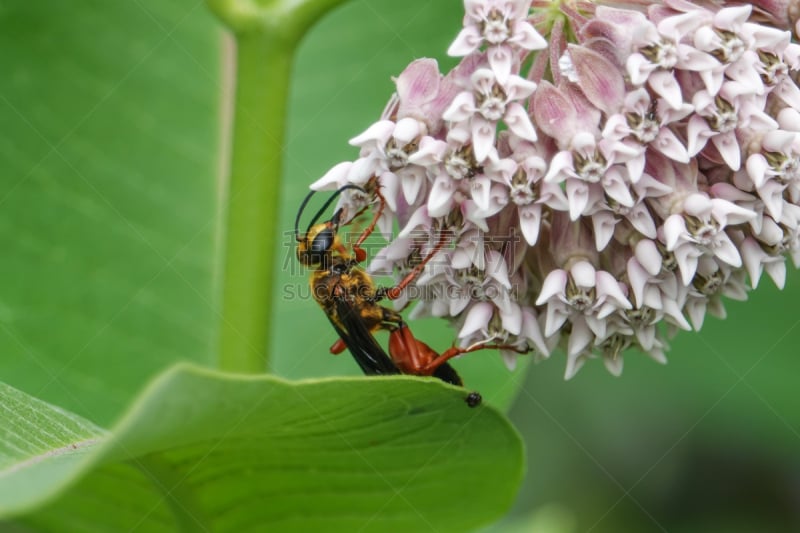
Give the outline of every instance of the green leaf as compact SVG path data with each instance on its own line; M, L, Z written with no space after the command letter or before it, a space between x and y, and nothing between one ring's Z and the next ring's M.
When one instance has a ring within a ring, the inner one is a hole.
M115 418L150 376L177 360L210 361L214 330L212 278L218 132L219 68L219 37L215 22L198 1L144 0L125 2L7 0L0 4L0 124L0 162L0 249L0 380L104 425Z
M0 389L0 405L12 405L12 421L35 418L37 423L24 425L28 437L38 444L16 450L14 431L2 433L3 459L0 475L0 518L46 503L44 508L21 519L41 531L83 531L90 523L92 531L169 531L180 525L184 530L242 531L254 529L288 531L364 531L411 530L461 531L496 520L511 504L522 475L522 446L516 432L498 412L487 406L470 409L464 401L465 391L433 381L407 377L377 379L347 378L292 382L266 376L237 376L180 364L157 378L109 434L78 418L7 387ZM71 445L94 440L99 443L74 449Z
M29 396L5 384L0 383L0 464L0 516L9 509L24 507L27 502L35 501L41 496L43 488L52 487L52 483L75 470L88 453L98 444L105 432L93 424L73 414Z

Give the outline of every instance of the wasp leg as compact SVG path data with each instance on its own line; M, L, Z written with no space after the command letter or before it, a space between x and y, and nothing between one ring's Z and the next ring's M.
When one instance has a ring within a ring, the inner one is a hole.
M440 232L437 243L424 259L417 264L401 281L393 287L388 288L384 287L379 287L376 291L375 297L377 301L384 298L391 300L399 298L403 290L420 274L427 264L444 246L448 240L449 232L444 230Z
M379 185L375 190L375 194L379 200L379 206L375 211L371 222L365 229L360 236L358 240L354 243L352 247L357 261L361 262L365 261L367 256L366 251L361 248L361 244L372 234L383 212L386 203L385 199L381 193L380 194Z
M330 348L330 353L337 355L342 353L347 347L347 346L343 339L339 338Z
M393 331L397 329L406 328L402 315L394 310L381 306L380 306L382 313L381 325L380 328L390 330L388 331Z
M400 324L390 335L389 340L389 354L393 361L402 369L409 373L419 375L421 369L425 367L425 362L431 359L435 354L428 346L415 338L408 327L404 324Z
M450 359L460 355L485 349L506 350L510 350L519 353L527 353L527 351L511 345L493 345L477 343L466 348L452 347L447 350L428 363L423 370L427 372L435 371L435 369L444 364Z

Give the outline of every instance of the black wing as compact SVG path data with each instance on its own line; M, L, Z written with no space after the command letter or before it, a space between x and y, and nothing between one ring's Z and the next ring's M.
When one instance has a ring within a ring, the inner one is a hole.
M445 382L455 385L459 386L463 386L463 382L457 372L448 363L444 363L437 368L432 375L437 378Z
M364 323L356 310L343 298L335 298L336 312L344 330L329 316L330 322L351 353L353 357L366 375L385 375L400 374L400 371L376 340Z

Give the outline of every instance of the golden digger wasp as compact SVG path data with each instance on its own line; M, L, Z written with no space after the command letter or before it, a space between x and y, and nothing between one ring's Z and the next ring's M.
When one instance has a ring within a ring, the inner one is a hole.
M383 299L394 300L421 273L425 266L447 243L447 234L443 230L431 251L394 287L377 287L371 277L360 265L367 257L361 246L374 229L386 203L377 187L374 194L379 201L372 220L353 245L351 254L342 241L339 229L359 216L367 207L362 209L348 221L343 223L344 208L338 208L330 219L321 223L317 222L340 194L351 189L366 193L364 189L355 185L345 185L336 191L317 212L302 236L299 231L300 217L316 191L311 191L302 202L295 221L296 254L300 263L312 269L310 284L312 294L325 313L340 338L329 349L334 354L342 353L347 347L365 375L408 374L422 376L432 376L454 385L463 386L461 378L447 361L455 356L485 348L507 348L506 346L479 344L464 348L452 347L440 354L421 341L415 338L399 313L377 303ZM389 330L389 356L383 349L372 334L379 329ZM465 400L473 408L481 403L481 395L472 391Z

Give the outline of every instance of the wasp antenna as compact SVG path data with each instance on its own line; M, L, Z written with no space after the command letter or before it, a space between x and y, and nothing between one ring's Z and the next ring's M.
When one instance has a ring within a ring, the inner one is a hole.
M474 351L480 346L486 345L487 344L493 341L498 338L498 334L493 335L487 339L480 341L478 341L472 344L465 349L467 351Z
M367 192L364 189L357 185L349 184L343 186L334 192L334 193L323 205L315 215L308 226L307 233L310 232L311 228L317 223L317 221L339 195L346 190L351 189L355 189L365 193Z
M300 219L305 208L308 203L313 195L315 194L316 190L311 190L304 199L301 204L298 211L295 222L295 228L294 228L296 240L301 243L304 240L300 237L299 230L299 225Z
M341 208L336 211L331 219L332 224L336 227L338 228L339 225L341 221L341 217L344 210L345 209Z

